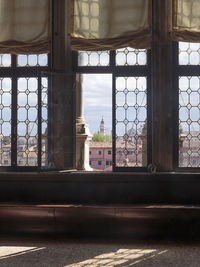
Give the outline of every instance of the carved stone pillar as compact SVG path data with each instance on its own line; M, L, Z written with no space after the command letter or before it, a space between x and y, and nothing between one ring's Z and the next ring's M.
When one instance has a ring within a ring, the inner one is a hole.
M83 116L83 109L84 105L83 96L83 75L81 74L77 74L76 79L76 166L77 170L82 170L91 171L92 169L89 164L89 141L91 140L91 136L88 127L85 123Z

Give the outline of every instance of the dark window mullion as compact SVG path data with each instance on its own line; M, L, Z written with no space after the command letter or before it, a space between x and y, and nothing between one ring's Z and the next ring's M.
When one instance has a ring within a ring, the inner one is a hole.
M116 66L116 51L114 50L112 51L110 51L110 66L113 66L111 67Z
M112 74L112 149L113 153L112 154L112 158L113 170L115 170L116 166L116 114L115 110L116 104L116 78L114 74Z
M42 87L41 82L41 73L39 73L38 76L38 156L37 154L38 160L38 168L40 171L41 167L41 152L42 154L41 145L42 144L41 140L42 136L41 138L42 129L41 124L42 120L41 115L42 117L41 106L41 85Z
M174 138L173 137L174 142L173 147L174 149L174 153L173 151L174 157L173 162L174 166L173 167L176 171L179 164L179 83L178 64L178 52L179 54L178 46L178 42L173 42L173 81L175 89L174 91L173 102L173 106L174 112L173 110L174 115L173 118L174 118L173 122L174 126L174 134L173 132Z
M12 55L11 58L11 62L12 62L11 64L11 68L16 68L17 66L17 56L16 55Z
M152 102L152 86L151 88L152 81L151 79L152 75L151 70L152 72L151 63L151 50L149 49L147 53L147 61L148 73L146 77L147 77L147 166L148 168L149 164L152 164L153 151L152 142L153 144L152 135L152 121L153 123L152 107L153 103Z
M12 167L16 167L17 165L17 78L14 68L16 68L16 62L17 58L16 55L12 55L11 58L11 67L7 69L9 73L12 78L12 94L11 113L11 165Z
M47 76L48 80L48 103L47 101L48 107L48 115L47 138L47 154L48 160L47 158L48 165L53 163L53 135L52 137L53 129L53 125L52 120L53 114L52 97L52 75L48 75L50 76Z
M13 75L12 76L12 108L11 106L12 111L11 134L11 166L16 167L17 165L17 77Z

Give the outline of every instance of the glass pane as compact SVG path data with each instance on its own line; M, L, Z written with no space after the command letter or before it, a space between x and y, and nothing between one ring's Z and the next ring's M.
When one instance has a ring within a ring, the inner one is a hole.
M179 167L200 167L200 76L183 76L179 78Z
M18 124L17 147L18 151L17 158L17 164L20 166L37 166L38 162L37 163L38 156L37 158L38 150L38 82L37 78L25 78L21 77L23 78L18 78L18 92L17 90L18 96L18 112L17 116L18 120Z
M78 66L108 66L109 64L109 53L108 51L98 52L80 51L78 53Z
M41 160L41 165L44 166L48 166L48 78L43 77L42 80L42 101L41 105L42 109L41 115L42 113L42 142L41 153L42 151Z
M115 109L116 115L116 120L115 124L116 130L116 153L115 158L117 167L136 167L147 166L147 131L146 127L147 113L147 81L146 77L120 77L116 79L116 89L115 93L116 105Z
M11 99L12 95L11 86L11 78L0 78L0 166L10 166L11 164L11 107Z
M48 54L41 54L37 55L18 55L17 58L17 66L22 67L28 67L43 66L47 66L48 64Z
M200 43L193 43L183 42L179 42L179 64L182 65L200 65Z
M116 65L121 66L125 66L142 65L146 65L147 63L147 50L143 49L136 49L128 47L126 48L124 48L116 50Z
M11 55L9 54L0 54L0 67L10 67L11 65Z

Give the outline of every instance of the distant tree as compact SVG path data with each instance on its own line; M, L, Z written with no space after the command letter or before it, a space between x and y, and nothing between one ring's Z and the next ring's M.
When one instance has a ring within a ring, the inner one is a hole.
M93 138L92 136L92 141L99 142L112 142L112 137L110 135L106 134L105 136L101 136L100 133L94 133Z
M100 133L94 133L92 139L92 141L101 142L103 142L103 136L100 135Z
M103 137L104 141L107 142L112 142L112 136L107 134L104 136Z

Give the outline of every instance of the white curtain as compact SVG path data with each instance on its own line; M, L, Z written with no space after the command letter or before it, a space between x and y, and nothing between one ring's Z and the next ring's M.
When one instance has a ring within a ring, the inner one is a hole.
M71 37L72 49L79 50L111 50L124 47L143 48L149 48L151 41L151 0L72 0L71 3L72 7L71 18Z
M12 53L16 54L21 53L45 53L49 52L50 48L50 7L49 0L0 0L0 53Z
M175 0L174 3L174 17L172 33L173 35L173 39L177 41L196 42L200 42L200 0Z

